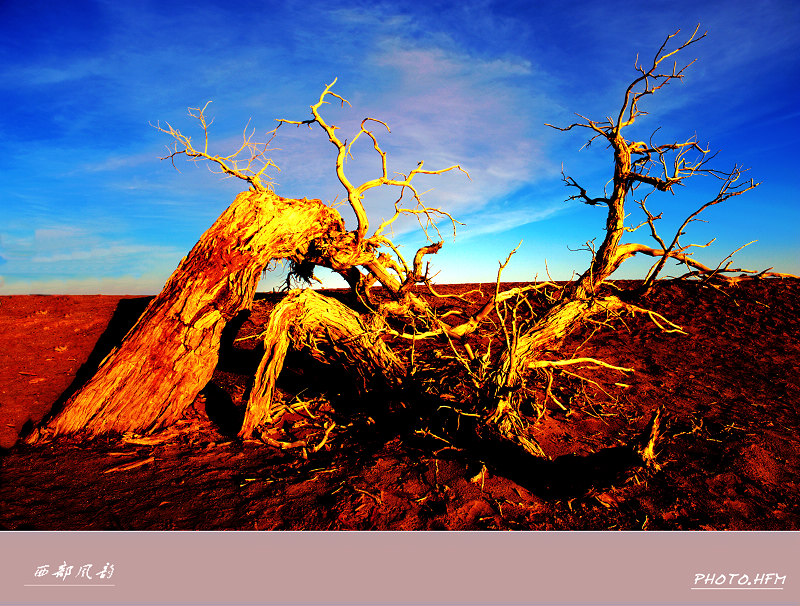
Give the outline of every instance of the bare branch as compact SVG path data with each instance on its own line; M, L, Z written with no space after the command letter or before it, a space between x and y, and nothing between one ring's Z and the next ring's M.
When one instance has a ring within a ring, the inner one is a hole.
M401 214L415 214L425 216L430 225L432 216L436 214L449 217L455 231L455 222L449 214L438 209L429 208L423 204L419 193L412 182L413 178L418 174L439 175L456 169L470 176L458 164L440 170L424 170L422 161L406 175L401 175L401 179L389 178L386 153L380 146L376 136L365 125L371 122L384 126L388 132L392 132L385 122L372 118L363 119L358 132L349 144L340 140L334 132L339 128L327 122L320 113L321 105L328 103L326 97L331 96L341 101L342 106L349 101L330 90L337 81L335 78L332 83L326 86L317 103L311 106L313 118L305 121L278 120L279 124L310 125L317 123L325 130L331 143L337 148L336 169L337 177L346 190L349 203L357 217L357 227L356 231L358 243L364 241L369 227L369 220L363 202L364 195L368 190L385 185L395 186L401 188L401 196L395 206L395 215L380 226L373 236L380 236L387 227ZM352 146L363 134L372 141L373 148L381 158L381 175L358 186L354 185L345 174L344 165L348 157L352 157ZM403 196L403 191L407 188L412 194L417 206L413 209L399 208L399 201Z
M611 201L607 197L591 198L585 189L581 186L571 177L565 175L562 167L562 180L566 186L575 188L579 190L579 193L567 198L567 200L579 200L585 203L585 204L595 206L601 204L607 204Z
M267 141L254 141L255 131L248 132L249 124L245 126L242 136L242 143L236 151L224 156L209 153L209 128L213 121L206 118L205 113L211 100L202 108L188 108L189 115L199 121L202 128L204 141L202 151L194 148L190 138L167 122L165 127L158 123L152 126L161 132L170 135L175 141L170 154L160 159L170 159L174 165L174 158L179 155L184 155L191 161L205 160L219 167L219 171L210 170L229 177L234 177L247 181L255 191L272 190L272 178L265 174L268 168L280 169L266 155L270 150L269 145L274 137L274 132ZM266 178L267 182L262 181Z
M588 357L583 357L579 358L574 358L563 360L542 360L532 361L528 363L528 368L534 369L539 368L561 367L576 364L589 364L623 372L634 372L634 368L616 366L594 358Z
M646 113L639 109L639 103L643 97L654 93L673 80L683 78L685 70L693 64L696 60L690 62L678 70L677 63L674 63L670 72L661 73L657 71L660 64L665 60L705 37L707 33L697 36L699 24L686 41L670 52L664 52L670 40L679 34L680 30L669 35L654 56L651 66L647 69L640 65L637 58L634 68L642 74L629 85L624 94L624 99L616 121L616 126L612 125L611 133L615 138L622 128L629 126L634 123L637 117ZM640 84L644 84L642 90L635 91Z

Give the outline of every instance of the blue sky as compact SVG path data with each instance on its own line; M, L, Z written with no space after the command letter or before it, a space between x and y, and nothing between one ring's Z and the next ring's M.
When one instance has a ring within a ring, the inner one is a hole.
M185 109L210 102L212 151L231 152L247 121L261 134L275 127L275 118L304 120L326 84L338 77L335 91L350 100L351 107L326 106L325 116L351 138L363 117L384 119L393 129L380 140L390 155L389 170L407 172L423 159L427 169L462 164L472 180L456 172L418 182L429 205L442 207L465 224L433 260L438 282L491 281L511 248L523 243L504 276L511 281L546 277L565 279L587 267L588 253L573 250L603 235L603 209L563 201L569 194L561 182L561 167L597 196L611 175L610 153L600 145L582 150L584 132L559 133L543 123L570 124L576 112L598 119L617 112L638 51L648 59L667 35L680 27L687 36L698 23L710 34L682 57L697 60L685 79L648 100L638 133L644 137L660 126L661 141L696 137L719 152L717 166L728 170L735 162L751 168L749 175L764 183L756 190L708 211L705 223L694 223L684 242L718 240L695 256L713 265L742 244L759 241L737 254L738 266L800 273L800 188L798 181L800 122L800 5L795 0L695 2L597 2L319 2L136 1L31 2L0 2L0 293L156 293L188 250L246 184L222 179L197 164L160 162L169 139L149 124L167 121L187 133L199 135ZM343 193L334 175L334 150L322 131L282 127L273 143L275 191L282 196L332 200ZM674 196L651 197L650 208L664 212L664 236L716 191L719 183L700 178ZM354 181L375 177L378 160L365 143L347 167ZM395 235L410 258L422 242L410 222L398 226ZM392 191L365 199L373 224L386 216ZM616 277L640 277L648 264L634 259ZM261 281L265 290L281 280L280 272ZM342 285L337 277L320 274L329 286ZM640 230L630 239L647 242L649 235ZM633 207L630 223L640 222Z

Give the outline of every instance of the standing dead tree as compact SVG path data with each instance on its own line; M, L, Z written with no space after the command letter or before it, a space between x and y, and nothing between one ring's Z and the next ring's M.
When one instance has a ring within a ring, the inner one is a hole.
M273 193L265 170L275 165L266 157L269 142L257 143L246 129L240 149L224 157L209 152L207 107L189 111L202 127L204 142L198 149L186 135L169 125L157 127L176 141L168 158L184 155L193 160L204 160L225 175L240 178L250 185L199 240L118 348L103 361L95 376L68 401L64 408L29 438L30 443L73 432L91 436L111 431L149 433L175 422L209 381L217 362L221 332L227 321L251 305L259 275L274 259L288 259L293 275L308 278L316 265L330 268L346 280L360 305L352 307L311 291L292 291L276 306L262 336L265 354L255 378L239 436L266 439L277 380L289 348L306 349L316 360L342 365L361 392L377 387L421 389L446 401L459 400L459 415L483 421L478 426L517 443L535 456L544 456L529 427L544 410L539 395L560 405L553 393L554 369L602 367L625 374L634 370L587 357L560 358L555 354L566 338L588 322L629 314L644 315L665 331L681 331L677 325L643 306L669 258L687 267L685 277L723 285L747 278L784 275L731 268L730 256L714 268L695 260L691 252L699 246L680 242L685 230L704 210L753 189L759 184L744 178L740 166L724 172L709 166L714 156L693 139L682 142L637 141L627 137L628 129L645 114L640 103L675 80L680 80L691 63L663 68L667 60L703 38L695 33L670 51L671 34L648 64L635 63L638 75L625 90L618 113L600 122L586 118L558 130L589 130L589 144L604 140L613 153L613 176L602 196L595 196L566 174L563 182L575 192L570 199L606 208L605 235L585 272L567 284L541 282L501 292L501 274L513 254L499 268L495 292L474 311L457 321L437 312L433 301L443 298L432 285L425 259L442 247L436 220L446 220L455 231L456 221L445 211L425 205L416 187L418 176L465 170L457 165L431 171L421 162L405 174L389 175L386 155L373 128L390 129L383 121L366 117L350 141L339 139L336 126L323 117L322 107L332 101L343 107L347 102L327 85L306 120L278 120L281 125L320 127L336 151L334 169L357 221L349 231L336 209L317 200L288 200ZM647 202L653 192L672 192L686 180L702 174L720 181L719 192L688 216L671 239L662 238L655 227L662 214L652 214ZM415 377L419 360L402 356L395 343L414 344L421 340L435 341L434 349L447 364L425 363L436 373L454 373L455 379L420 382ZM408 261L386 232L402 216L414 216L430 240ZM368 139L379 160L379 175L359 185L350 181L345 163L358 139ZM607 281L620 265L636 254L656 259L641 285L625 291ZM372 231L364 195L378 187L395 188L399 193L392 215ZM646 226L655 245L622 242L624 236ZM652 456L659 420L656 414L641 452L644 458ZM638 227L625 226L629 204L637 204L645 217ZM499 339L499 347L473 338L487 326ZM462 386L458 399L446 391L455 383ZM522 411L524 403L537 402L532 416ZM382 299L373 296L375 284L381 286Z
M557 130L587 129L590 136L586 145L602 140L613 153L613 175L602 196L593 196L571 177L563 175L564 184L577 192L568 199L606 208L605 235L599 247L586 246L593 253L590 265L576 281L554 288L550 303L540 317L524 326L516 325L497 366L493 382L495 407L488 419L505 435L515 439L531 452L539 455L541 450L526 437L527 424L520 413L520 403L531 396L525 379L534 369L544 376L546 393L550 393L553 380L551 371L557 367L603 366L626 374L634 369L616 367L592 358L553 359L549 352L557 351L567 337L598 316L606 319L625 314L645 315L664 331L681 331L679 327L660 315L641 306L669 258L689 268L684 278L693 277L709 283L730 284L753 277L784 277L788 275L765 271L759 272L731 267L730 256L713 268L694 260L691 249L710 245L682 244L680 240L689 224L707 209L755 188L759 183L743 179L743 169L737 165L728 171L711 168L710 161L716 156L693 139L681 142L654 143L655 131L648 142L629 139L626 133L646 112L640 107L643 99L658 92L674 80L681 80L692 61L683 65L666 61L703 38L696 28L689 38L671 50L667 48L678 32L668 36L649 63L636 62L635 69L639 74L625 90L619 112L599 122L579 115L583 119ZM656 224L663 214L654 215L647 207L647 201L654 192L672 193L688 179L703 174L721 181L716 195L687 217L670 241L666 241L657 233ZM628 259L638 254L657 258L641 285L626 291L607 283L607 279ZM646 225L657 246L622 242L623 236ZM636 203L644 213L644 222L629 228L625 223L629 203Z

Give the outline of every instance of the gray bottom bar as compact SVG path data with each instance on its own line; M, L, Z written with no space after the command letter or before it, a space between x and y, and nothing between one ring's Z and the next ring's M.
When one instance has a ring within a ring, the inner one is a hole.
M800 603L797 579L800 557L800 533L570 533L566 532L474 533L384 533L128 532L8 532L2 534L1 605L67 604L184 605L413 605L635 605L787 605Z

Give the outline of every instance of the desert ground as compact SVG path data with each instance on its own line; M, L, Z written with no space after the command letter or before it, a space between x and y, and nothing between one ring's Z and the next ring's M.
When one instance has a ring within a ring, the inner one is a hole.
M288 362L279 382L284 411L273 436L284 443L303 440L307 447L285 448L236 438L245 396L261 354L257 337L280 294L259 295L250 311L229 324L215 375L180 425L154 436L112 435L88 442L67 438L33 448L18 440L84 382L143 310L150 298L107 296L3 296L0 305L0 528L11 530L168 530L172 529L313 530L551 530L800 530L800 280L761 280L723 290L682 282L665 283L650 300L651 308L683 327L686 334L665 333L646 318L631 318L610 326L593 326L573 335L562 349L566 356L577 352L636 370L624 377L606 369L587 371L583 380L565 380L554 394L564 409L552 404L532 432L549 458L539 459L475 442L452 444L438 435L430 402L393 393L358 399L350 397L338 370L322 367L299 355ZM656 408L665 406L664 433L656 445L658 468L644 466L633 448ZM481 284L440 287L449 292L467 292ZM483 284L481 294L471 295L476 306L495 286Z

